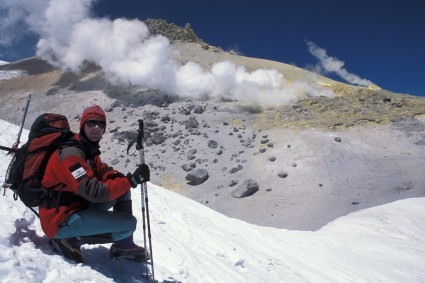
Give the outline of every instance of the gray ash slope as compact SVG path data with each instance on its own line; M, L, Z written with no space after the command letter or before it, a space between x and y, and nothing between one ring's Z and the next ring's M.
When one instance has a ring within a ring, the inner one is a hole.
M196 200L226 215L256 224L289 229L316 230L338 217L353 211L409 197L423 197L425 193L425 178L422 171L425 165L425 102L422 98L392 93L384 90L355 87L320 77L338 96L332 99L320 97L313 98L305 97L288 105L273 109L261 110L241 102L215 99L194 100L170 96L155 90L131 86L115 86L107 82L99 67L89 64L79 75L58 69L37 58L30 58L0 67L1 70L23 70L27 75L0 81L1 119L18 124L26 96L29 92L33 93L26 129L41 112L54 112L66 114L74 130L78 129L80 114L86 105L99 104L107 111L108 121L107 131L101 143L104 160L123 172L133 171L139 158L132 148L126 155L128 141L135 137L139 119L143 118L146 126L145 141L146 160L152 168L152 182L175 192ZM174 37L172 42L180 52L182 63L192 60L208 69L215 61L228 60L246 66L247 70L262 68L276 68L290 79L304 78L307 71L282 63L234 55L210 46L192 35L190 26L180 28L155 21L155 27L164 27L163 32L183 35Z

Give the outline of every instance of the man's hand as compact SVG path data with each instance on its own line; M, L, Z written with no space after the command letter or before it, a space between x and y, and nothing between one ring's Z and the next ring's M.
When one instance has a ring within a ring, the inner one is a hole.
M145 182L150 181L150 170L148 165L144 164L140 165L139 165L133 173L128 173L126 177L127 177L131 184L133 188L137 187L138 184L141 184Z

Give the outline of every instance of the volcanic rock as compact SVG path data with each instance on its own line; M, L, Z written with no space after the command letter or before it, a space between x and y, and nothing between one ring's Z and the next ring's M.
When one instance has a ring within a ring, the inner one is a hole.
M189 181L189 184L194 186L199 185L206 181L208 179L209 175L207 170L203 169L198 169L194 171L187 174L186 179L187 180Z
M239 186L234 190L232 192L232 196L236 198L241 198L253 195L255 193L259 190L259 186L256 181L255 181L251 179L248 179L245 181Z

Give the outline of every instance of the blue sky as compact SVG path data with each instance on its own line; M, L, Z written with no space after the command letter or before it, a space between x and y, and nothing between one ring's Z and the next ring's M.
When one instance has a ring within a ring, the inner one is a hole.
M304 68L316 65L318 60L309 50L307 42L312 42L326 52L327 56L335 58L344 63L343 67L349 72L374 83L385 89L396 92L425 96L425 53L425 2L419 0L405 1L387 0L351 1L333 0L311 1L277 1L271 0L257 1L227 0L204 1L184 0L180 1L164 0L147 1L135 0L100 0L93 3L92 16L114 18L136 18L143 20L150 18L161 18L182 26L189 22L199 37L210 44L221 47L226 50L233 49L246 56L268 59L292 64ZM10 44L0 46L0 60L11 61L34 55L38 36L29 33ZM344 81L331 73L326 73L328 77ZM2 6L8 0L0 0Z

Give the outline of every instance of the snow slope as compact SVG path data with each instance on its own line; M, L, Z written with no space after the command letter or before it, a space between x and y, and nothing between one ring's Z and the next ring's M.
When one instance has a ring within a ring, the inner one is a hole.
M22 76L23 72L18 70L8 71L0 70L0 81L5 80L16 78L20 76ZM2 65L1 63L0 61L0 65Z
M425 282L425 198L415 198L403 200L349 214L332 222L315 232L295 231L255 226L220 214L194 201L149 183L148 187L155 273L156 279L160 282L347 282ZM108 245L83 246L86 263L76 265L51 252L45 237L34 214L19 202L15 202L10 191L6 191L6 195L0 199L1 232L0 237L0 282L87 282L148 282L143 276L144 264L108 259ZM18 127L0 119L0 144L6 146L14 144ZM135 238L139 244L143 244L142 217L139 190L133 190L134 210L139 222ZM0 177L2 181L10 158L0 151ZM24 130L23 141L27 134Z

